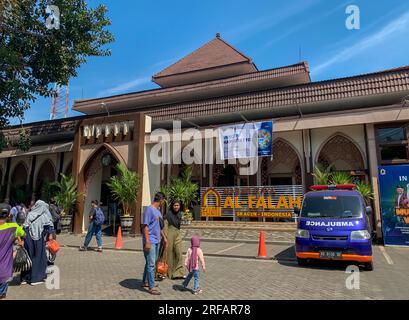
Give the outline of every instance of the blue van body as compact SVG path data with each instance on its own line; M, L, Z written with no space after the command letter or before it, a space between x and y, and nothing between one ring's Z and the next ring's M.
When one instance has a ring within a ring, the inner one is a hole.
M365 202L360 193L354 190L326 189L328 190L312 191L305 194L297 223L297 232L295 241L295 245L297 260L300 265L305 265L308 259L341 260L358 262L364 264L367 270L373 270L372 255L371 224L368 217Z

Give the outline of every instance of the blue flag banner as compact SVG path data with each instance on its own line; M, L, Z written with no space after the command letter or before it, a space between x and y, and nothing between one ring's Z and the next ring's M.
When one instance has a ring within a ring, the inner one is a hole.
M392 165L388 166L382 166L378 167L378 171L382 221L382 225L385 245L394 245L409 246L409 165Z
M224 126L219 128L219 143L221 159L224 160L230 159L249 158L264 156L272 156L272 144L273 122L271 121L248 123Z

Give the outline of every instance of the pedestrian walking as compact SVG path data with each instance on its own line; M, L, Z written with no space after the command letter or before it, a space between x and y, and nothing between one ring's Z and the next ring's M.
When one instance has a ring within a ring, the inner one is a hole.
M143 287L148 288L148 293L155 295L160 295L161 294L159 290L155 288L155 272L156 262L158 258L161 236L160 222L161 214L160 209L165 200L165 195L159 191L155 196L151 205L146 208L143 214L142 228L144 255L146 261L143 276Z
M168 245L167 255L168 273L168 277L172 279L182 279L184 276L184 270L182 248L182 237L180 229L181 228L182 212L182 206L180 200L174 200L171 205L165 217L166 221L165 233L167 236L169 242Z
M27 210L24 204L20 203L22 204L18 204L13 207L10 212L11 222L16 223L21 226L22 225L23 225L27 216Z
M80 247L80 251L88 251L88 246L91 241L94 234L95 234L98 247L97 251L102 253L102 248L103 244L102 239L102 225L104 222L105 218L104 214L102 210L99 206L97 200L91 201L90 221L87 234L85 238L83 246Z
M15 223L7 223L7 219L10 213L7 205L0 205L0 300L6 299L7 292L8 288L8 282L12 279L13 271L13 246L16 238L20 238L24 236L24 231L22 227Z
M46 243L47 241L55 238L55 233L53 223L48 204L41 200L37 200L31 210L28 214L25 222L23 225L26 236L24 246L28 253L28 254L32 261L32 266L31 270L22 272L21 275L21 283L23 284L28 283L32 285L42 284L47 278L46 270L48 265L48 260L46 254Z
M188 250L186 254L185 265L189 272L189 273L183 283L184 290L187 290L187 287L193 276L194 278L194 285L192 293L195 294L199 294L203 292L200 286L200 279L199 264L199 260L203 270L205 273L205 262L203 252L200 247L200 238L197 236L193 236L191 239L191 246Z

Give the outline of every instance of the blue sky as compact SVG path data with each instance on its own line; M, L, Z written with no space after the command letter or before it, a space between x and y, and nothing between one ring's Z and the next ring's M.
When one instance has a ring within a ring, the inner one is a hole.
M108 15L112 22L110 29L117 40L108 46L112 51L112 56L90 58L78 71L78 76L70 81L70 109L75 99L93 98L157 88L150 80L152 75L178 60L212 39L218 31L222 38L253 59L259 70L267 69L297 63L301 52L301 60L308 61L313 81L337 78L402 66L409 65L409 2L400 0L369 0L353 1L331 0L287 0L283 1L263 0L170 0L155 1L149 0L107 0L105 1L89 1L91 6L104 2L109 11ZM26 114L24 123L49 119L51 99L38 98ZM346 17L345 8L352 3L360 8L360 30L348 30L345 26ZM70 110L70 117L80 114Z

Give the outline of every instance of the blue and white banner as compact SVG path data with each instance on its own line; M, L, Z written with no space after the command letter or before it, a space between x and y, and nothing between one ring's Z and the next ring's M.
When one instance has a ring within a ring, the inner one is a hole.
M409 246L409 165L390 165L388 166L382 166L378 167L381 211L384 240L385 245L402 245Z
M224 126L219 128L219 137L220 155L222 160L245 158L252 158L262 156L272 156L272 145L273 121L267 121L265 122L245 123L241 124Z

